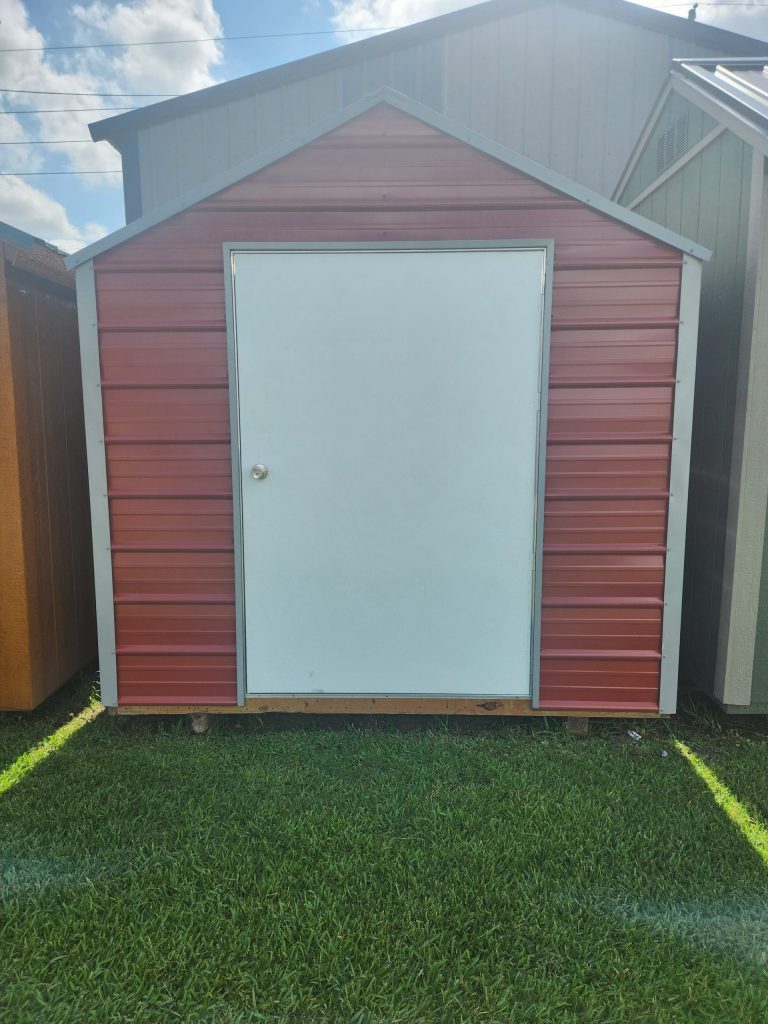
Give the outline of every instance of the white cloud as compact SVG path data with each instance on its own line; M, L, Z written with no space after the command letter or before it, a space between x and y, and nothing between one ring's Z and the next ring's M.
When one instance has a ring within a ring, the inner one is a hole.
M331 21L337 30L376 27L399 27L440 15L457 9L474 5L472 0L331 0L334 11ZM355 39L364 38L364 33L355 34ZM474 0L475 4L483 0Z
M137 42L176 38L185 39L218 36L224 33L212 0L136 0L110 5L98 0L74 5L71 12L75 23L75 39L81 43L94 43L118 40ZM177 94L198 90L214 83L211 70L222 58L221 46L213 41L179 46L136 47L118 51L86 51L89 68L120 84L125 91L153 92Z
M406 25L478 3L483 0L331 0L334 11L331 21L335 28L342 29ZM724 29L761 38L768 38L768 10L765 6L766 0L722 0L716 5L702 3L697 10L697 20ZM642 5L685 17L687 13L686 5L670 7L669 0L633 0ZM361 33L354 38L363 38L365 34ZM348 42L349 36L342 36Z
M54 199L19 177L0 178L0 219L48 241L65 251L74 251L105 235L106 229L101 225L89 222L80 230L71 223L63 206Z
M213 69L223 56L217 43L202 43L196 45L15 53L0 54L0 81L20 89L91 93L185 93L214 83ZM70 6L68 19L61 19L72 42L87 44L115 41L140 42L156 39L204 37L222 35L222 26L212 0L124 0L115 4L98 0L83 0ZM27 94L4 93L0 105L8 109L74 108L72 112L53 115L2 116L2 138L15 141L89 139L88 124L101 116L84 108L139 105L152 100ZM0 147L0 171L40 170L53 156L69 170L106 170L120 166L119 155L106 143L85 143L73 145ZM46 40L31 22L24 0L0 0L3 48L32 48L45 46ZM23 191L28 201L15 213L7 208L4 216L17 227L41 234L20 216L31 217L31 196L46 197L42 187ZM79 183L90 188L112 187L116 204L122 203L115 190L121 183L120 174L83 176ZM85 237L89 229L76 230L69 221L56 233L58 238ZM46 207L45 223L50 223L51 209Z
M768 10L765 6L766 0L721 0L716 3L704 1L698 5L696 21L718 28L762 39L768 38ZM671 7L666 0L632 0L638 4L685 18L694 1Z

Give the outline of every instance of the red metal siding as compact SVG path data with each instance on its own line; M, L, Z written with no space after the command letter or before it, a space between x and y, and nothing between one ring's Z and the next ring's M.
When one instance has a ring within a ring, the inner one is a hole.
M650 710L658 708L667 506L681 254L388 107L380 107L97 259L96 267L116 603L120 703L235 703L233 548L222 246L223 241L292 242L554 238L555 252L544 545L541 684L542 707Z

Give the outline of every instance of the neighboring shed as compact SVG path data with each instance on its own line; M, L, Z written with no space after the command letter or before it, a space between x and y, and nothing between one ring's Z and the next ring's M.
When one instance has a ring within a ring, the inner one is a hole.
M103 703L124 712L210 710L418 711L487 714L653 714L674 712L699 270L706 251L387 89L76 255L96 562Z
M121 152L127 221L158 210L190 190L207 188L216 177L284 142L381 87L388 86L465 126L606 196L610 195L668 74L671 57L762 56L764 42L622 0L491 0L436 18L107 119L91 126L94 140L107 139Z
M625 206L714 250L713 260L704 268L691 465L691 487L681 649L681 677L713 696L731 713L768 713L768 554L764 545L768 475L768 334L766 330L766 215L768 208L765 161L768 150L768 81L763 60L737 60L677 62L617 189L616 198Z
M0 710L31 710L97 654L90 521L74 275L65 269L63 255L44 241L0 223L0 535Z

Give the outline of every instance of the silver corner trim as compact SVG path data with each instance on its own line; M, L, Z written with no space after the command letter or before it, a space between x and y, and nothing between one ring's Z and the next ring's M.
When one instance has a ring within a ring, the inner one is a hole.
M246 692L245 609L244 576L244 555L242 509L242 485L237 341L235 306L235 251L231 244L223 243L223 263L224 269L229 406L230 414L233 519L234 555L236 659L236 682L237 704L244 707Z
M692 421L698 335L701 262L690 256L684 256L681 275L676 373L669 490L670 494L668 508L662 639L662 654L659 705L660 714L674 714L677 706L682 596L689 481Z
M539 412L534 547L534 566L531 657L531 701L533 709L540 706L541 637L544 521L545 503L549 381L554 258L555 242L550 240L544 243L543 289Z
M117 706L118 700L114 601L104 425L98 333L96 290L93 262L90 261L78 267L76 273L82 382L93 548L94 573L101 696L103 704L110 707Z

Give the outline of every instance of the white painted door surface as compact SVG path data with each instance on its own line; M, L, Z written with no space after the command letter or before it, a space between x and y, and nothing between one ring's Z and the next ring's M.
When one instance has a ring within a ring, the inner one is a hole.
M233 256L243 507L243 587L247 693L527 696L530 690L538 415L542 334L544 250L450 250L238 252ZM251 475L257 463L269 471L261 480Z

